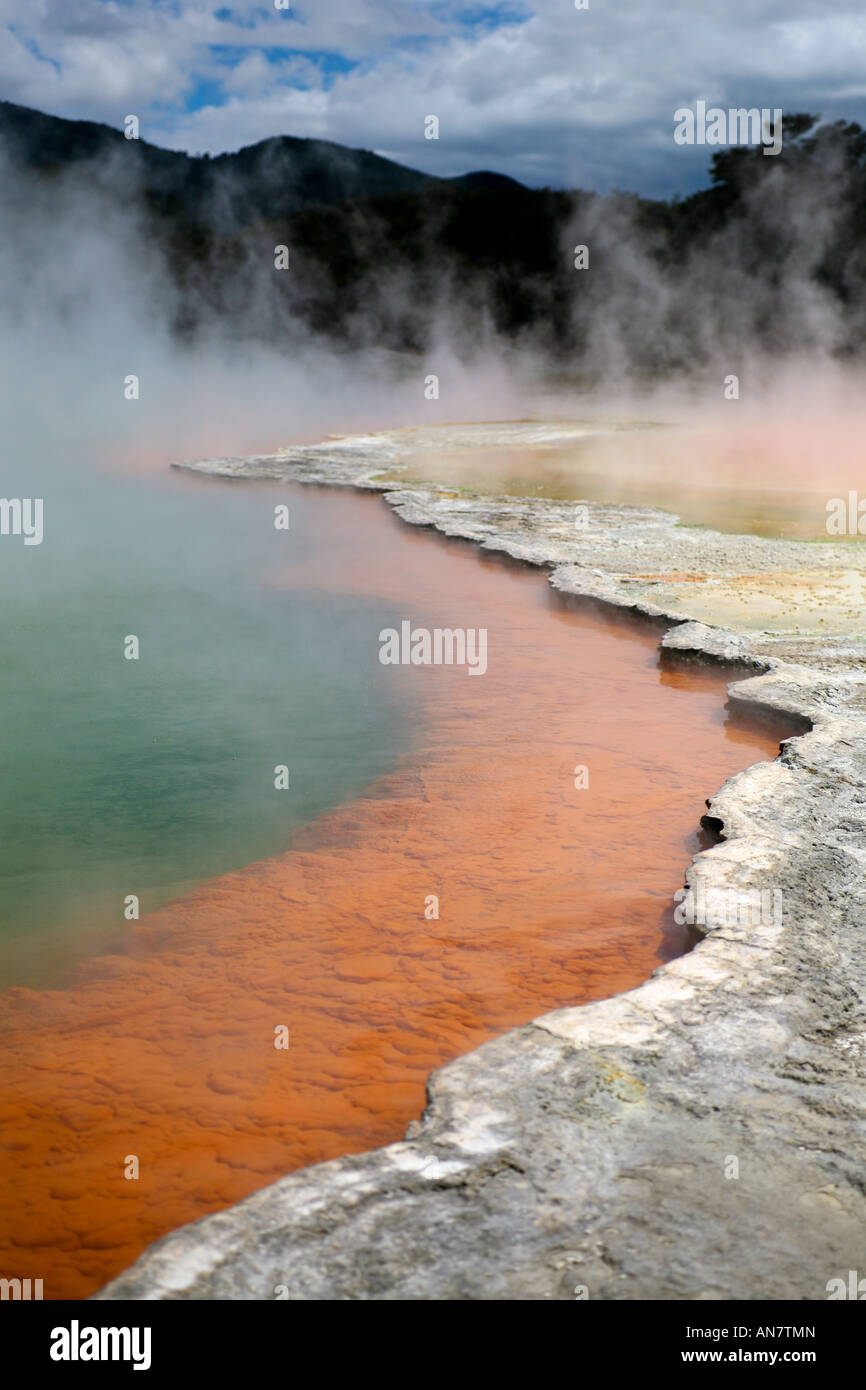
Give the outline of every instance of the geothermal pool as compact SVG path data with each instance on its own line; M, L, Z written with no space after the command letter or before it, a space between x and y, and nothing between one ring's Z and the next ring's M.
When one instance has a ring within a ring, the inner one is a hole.
M823 418L795 424L745 425L738 429L709 426L586 422L586 436L556 440L554 421L549 444L512 448L484 441L485 432L494 435L502 427L473 426L463 432L463 445L412 451L412 430L403 436L405 466L391 475L397 485L434 482L475 492L658 507L678 515L684 523L727 532L801 540L857 539L857 535L827 534L827 502L832 498L847 499L853 487L866 496L866 471L862 462L861 429Z
M179 1224L222 1208L298 1166L392 1141L423 1108L425 1079L433 1067L555 1006L601 998L635 985L689 944L673 922L672 897L695 850L704 800L735 772L777 752L777 740L725 718L725 673L659 668L656 631L603 622L556 597L544 575L401 523L377 496L347 491L178 479L139 499L161 516L182 517L192 542L182 551L187 586L172 610L173 559L157 545L145 578L139 567L107 595L94 583L94 601L114 613L109 646L139 626L154 646L165 629L129 616L135 593L176 625L161 677L110 715L125 730L123 794L109 782L86 834L63 817L90 794L104 710L98 699L77 727L83 791L70 771L66 800L43 804L32 845L26 814L18 831L34 878L66 834L72 875L78 855L98 886L64 924L59 895L28 918L28 882L15 885L16 982L1 992L0 1269L6 1277L42 1278L46 1298L86 1296L131 1262L149 1242ZM472 677L465 666L381 664L379 633L406 620L417 627L486 630L486 672ZM135 920L81 935L89 910L98 919L102 893L134 892L140 874L160 904ZM278 502L291 505L291 532L263 540L262 521ZM64 971L43 980L46 941L66 942ZM34 606L29 635L56 634L56 623ZM110 856L104 848L112 804L124 828ZM209 776L237 754L244 777ZM290 764L289 790L274 789L273 766ZM85 641L77 679L84 685L94 649ZM53 669L34 663L37 696ZM34 792L19 767L19 806Z

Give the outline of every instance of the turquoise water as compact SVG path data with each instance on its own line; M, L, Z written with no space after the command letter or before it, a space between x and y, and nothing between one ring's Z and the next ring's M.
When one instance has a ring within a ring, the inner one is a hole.
M409 735L405 713L396 707L371 632L400 618L388 605L347 594L314 593L280 580L280 569L300 567L313 548L338 543L329 531L329 495L296 487L228 484L161 469L143 476L119 476L85 458L62 458L53 468L4 468L0 496L44 496L44 541L26 548L21 537L0 536L3 653L0 665L0 778L0 983L51 984L78 958L123 944L125 896L138 895L142 914L207 878L283 849L292 829L359 791L390 766ZM291 504L291 531L274 530L274 503ZM140 639L140 660L124 660L124 638L133 633ZM290 790L274 789L275 765L290 766Z

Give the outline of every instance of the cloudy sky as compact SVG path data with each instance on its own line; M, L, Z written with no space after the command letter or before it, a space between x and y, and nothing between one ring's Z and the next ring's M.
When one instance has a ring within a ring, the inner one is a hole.
M687 192L705 183L709 151L673 143L673 111L701 99L724 107L747 105L866 121L866 14L861 0L593 0L581 11L572 0L478 0L292 0L289 10L275 8L282 0L235 0L228 6L197 0L0 0L0 97L49 112L121 126L126 114L139 115L143 139L195 153L229 151L276 134L315 136L375 151L414 167L445 175L494 168L533 185L625 188L648 194ZM440 119L439 141L423 138L427 115Z

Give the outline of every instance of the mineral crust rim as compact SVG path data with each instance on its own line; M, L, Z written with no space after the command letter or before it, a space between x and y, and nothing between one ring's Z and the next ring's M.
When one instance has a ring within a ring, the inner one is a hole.
M866 943L862 930L866 915L866 679L863 638L850 631L763 631L713 626L653 598L653 559L669 572L785 574L800 557L816 569L866 572L866 546L777 542L677 526L677 518L652 508L583 504L579 530L574 523L575 503L457 495L445 488L397 486L376 476L401 465L400 431L239 459L206 460L176 466L216 476L342 485L379 490L401 518L550 569L549 581L557 591L654 618L666 627L659 646L668 657L738 664L754 673L728 687L732 703L789 717L806 731L784 741L778 758L735 775L707 804L709 818L725 829L723 842L695 856L685 881L744 893L771 880L784 894L782 920L761 925L710 926L694 951L660 967L641 986L605 1001L555 1010L449 1063L430 1076L427 1109L399 1144L298 1170L232 1207L168 1234L95 1297L244 1299L827 1298L827 1281L862 1263L866 1249L866 1210L861 1157L866 1135ZM543 423L483 427L499 441L544 437Z

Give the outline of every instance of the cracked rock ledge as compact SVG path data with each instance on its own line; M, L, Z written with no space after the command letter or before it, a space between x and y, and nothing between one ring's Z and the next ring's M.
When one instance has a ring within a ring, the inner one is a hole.
M579 504L534 499L468 496L432 486L397 488L377 475L399 469L406 446L436 448L448 430L364 436L243 459L217 459L180 465L207 474L377 488L403 519L549 569L556 590L644 614L663 624L662 659L737 663L743 676L728 689L732 705L787 718L800 733L783 741L779 757L734 776L708 803L708 821L724 838L694 858L685 883L714 890L780 889L784 910L764 925L706 926L694 951L661 967L640 987L605 1001L557 1010L484 1045L431 1074L426 1110L400 1143L296 1171L236 1205L168 1234L95 1297L103 1299L616 1299L827 1299L827 1281L855 1269L866 1275L866 1176L864 1170L866 1023L866 673L859 607L844 606L866 576L866 544L774 541L679 526L676 517L650 508ZM449 442L542 444L565 428L535 423L450 429ZM763 622L754 584L780 584L790 597L784 624ZM724 628L710 621L721 585L730 601L747 590L743 624ZM810 605L825 584L821 631Z

